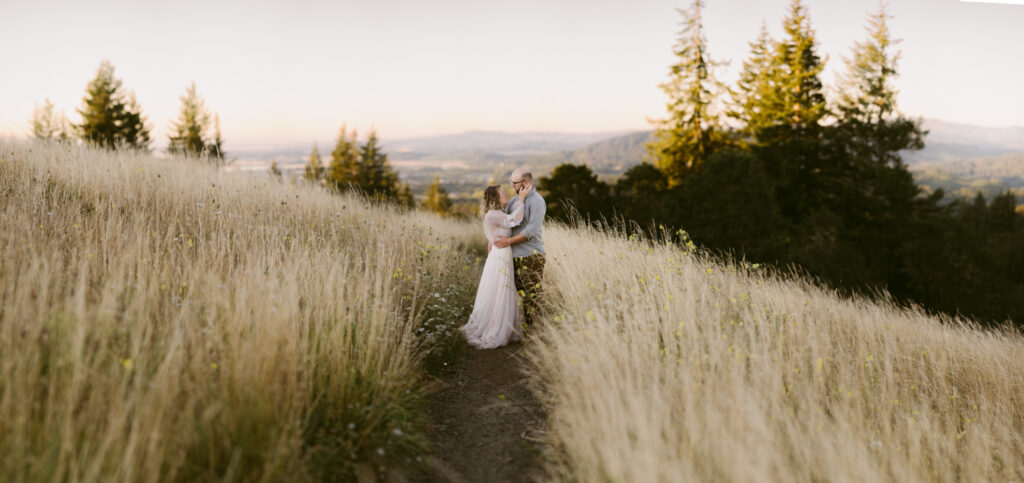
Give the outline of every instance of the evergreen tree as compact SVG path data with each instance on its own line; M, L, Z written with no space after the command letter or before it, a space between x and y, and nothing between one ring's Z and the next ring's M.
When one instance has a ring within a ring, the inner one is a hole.
M108 148L123 146L138 149L147 149L150 142L148 126L134 95L125 93L122 81L114 76L114 68L109 61L103 60L94 79L88 84L82 107L78 111L82 118L82 123L76 126L80 136L84 141Z
M539 188L545 199L547 206L546 214L554 219L568 222L572 220L574 211L585 218L598 218L604 215L611 215L610 208L610 187L599 179L587 165L562 164L554 168L548 177L540 177L539 182Z
M366 142L359 146L359 157L358 170L356 178L358 184L361 189L373 198L388 200L397 200L400 188L398 174L388 166L387 154L379 147L379 139L375 131L371 130Z
M354 130L349 134L343 124L338 135L335 147L331 154L331 161L327 173L328 184L341 191L360 186L357 178L359 171L359 154L356 141L356 131Z
M784 36L778 40L772 40L763 24L756 41L750 43L750 55L744 63L732 100L731 117L743 123L741 130L750 142L760 145L783 143L796 139L818 140L820 124L828 112L820 75L826 63L817 55L817 44L807 11L801 0L792 0L786 17L783 22Z
M355 129L349 134L346 127L342 126L334 149L331 154L332 159L327 171L328 184L340 190L359 189L370 198L397 203L406 207L415 207L415 201L408 186L400 183L398 173L389 166L386 154L381 148L375 131L371 131L365 143L358 145Z
M899 52L892 53L890 49L900 41L891 39L887 21L890 17L883 3L877 13L869 15L867 30L869 38L855 44L851 57L845 59L846 70L840 78L838 108L840 115L839 125L844 135L842 139L853 157L881 166L899 167L903 165L899 152L908 149L914 150L923 148L924 133L920 128L920 123L902 117L897 110L896 101L897 92L891 82L898 75L897 66Z
M825 204L836 204L836 185L843 183L843 174L837 171L838 164L825 155L823 146L822 121L828 113L820 74L825 65L816 52L817 44L806 8L800 0L792 0L786 17L783 22L784 37L770 43L770 62L757 86L756 112L744 114L756 123L746 128L753 137L753 149L757 157L763 161L765 170L774 187L780 209L785 216L794 222L800 222L802 217Z
M421 205L423 209L443 215L450 215L452 211L452 202L446 190L441 184L439 175L436 175L434 180L431 185L427 188L424 194L424 199Z
M772 125L788 128L782 136L817 140L821 121L828 113L820 74L826 63L817 55L817 43L806 8L800 0L791 0L788 16L783 21L785 36L774 44L773 64L778 67L769 69L771 90L766 92L769 108L767 121ZM770 137L761 142L772 142Z
M664 173L649 163L641 163L627 170L614 186L614 198L616 211L628 220L637 222L642 225L650 222L658 216L658 210L662 198L668 186L668 180Z
M213 159L222 159L222 154L220 146L219 118L215 118L207 109L204 101L197 93L195 82L191 82L184 95L180 97L181 103L181 110L177 122L172 123L169 139L168 152L188 157L197 157L206 156ZM211 136L207 135L216 120L215 133Z
M53 139L66 140L70 138L71 132L71 126L63 112L58 115L55 111L54 104L48 98L42 107L36 105L34 109L32 124L33 134L36 139Z
M407 183L403 182L399 184L395 200L398 205L410 209L415 207L415 201L410 187Z
M788 224L780 213L761 161L751 153L732 150L725 150L713 155L700 173L688 177L679 185L670 190L663 199L661 220L673 226L685 228L694 241L707 248L723 251L738 251L737 255L760 261L774 261L786 247L789 234Z
M845 59L846 69L840 78L837 108L839 116L835 124L826 128L825 144L832 168L840 174L832 187L836 201L832 210L841 214L848 229L845 235L864 253L864 266L871 267L894 295L903 297L909 294L907 274L902 267L904 240L920 236L908 230L923 201L917 200L920 190L901 159L900 151L923 148L923 135L918 122L902 117L897 110L895 90L891 82L897 75L898 52L892 54L891 49L899 40L891 40L887 22L888 16L883 3L878 12L868 16L867 39L854 45L851 56Z
M846 72L840 77L839 110L845 119L853 119L865 123L875 123L889 118L894 114L896 92L891 82L897 75L897 63L900 52L890 53L889 49L900 41L890 38L887 22L890 17L883 3L878 12L868 16L867 40L855 43L851 57L845 58Z
M769 35L766 24L762 23L760 32L756 40L750 43L750 55L744 62L737 84L737 88L732 94L730 117L741 122L740 132L743 136L742 144L755 142L757 134L762 130L772 124L771 117L772 108L771 101L774 97L772 81L778 75L773 71L779 67L773 61L772 40Z
M317 182L324 177L325 172L316 143L314 143L310 156L309 162L305 168L304 177L308 180Z
M992 232L999 233L1011 232L1018 229L1018 216L1016 213L1016 196L1010 191L1006 191L995 196L989 205L987 213L985 217L985 225L988 230Z
M151 141L150 136L151 129L147 125L147 120L142 113L141 107L138 103L134 92L130 92L127 99L126 108L120 117L120 124L122 127L126 144L137 149L147 149Z
M677 62L671 66L669 80L659 85L669 98L667 106L669 115L667 120L654 120L656 127L653 141L647 145L649 159L667 174L671 186L678 184L686 174L699 170L708 157L723 146L725 141L719 118L712 106L716 96L723 87L714 77L712 69L719 64L710 59L707 52L707 41L703 32L702 17L703 0L695 0L689 11L677 10L684 18L674 49Z

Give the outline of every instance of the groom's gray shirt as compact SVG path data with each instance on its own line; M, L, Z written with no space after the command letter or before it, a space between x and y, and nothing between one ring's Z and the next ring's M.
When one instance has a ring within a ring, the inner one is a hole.
M534 189L526 198L524 202L524 210L522 222L511 230L511 236L522 234L527 240L523 242L511 245L512 255L515 259L535 254L545 254L542 233L543 228L542 224L546 213L546 204L542 196ZM519 202L519 197L513 197L506 206L506 214L511 214Z

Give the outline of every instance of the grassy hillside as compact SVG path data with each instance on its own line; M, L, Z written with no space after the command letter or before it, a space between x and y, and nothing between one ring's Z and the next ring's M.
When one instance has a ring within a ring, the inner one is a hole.
M474 225L448 223L433 216L399 213L310 188L234 175L191 163L65 146L0 141L0 353L0 473L5 481L298 481L371 476L413 464L425 447L421 406L425 365L444 365L445 352L458 340L453 328L475 287L475 268L462 248L478 245L479 232Z
M1024 340L1018 332L983 332L955 319L944 321L885 303L842 299L811 284L779 279L754 266L720 264L679 246L645 242L590 230L551 228L548 237L549 266L546 275L554 306L539 343L530 347L542 393L549 408L552 447L562 449L552 456L554 476L577 481L1017 481L1024 479Z
M400 472L426 450L421 407L425 370L446 367L461 347L456 327L466 319L480 273L468 252L481 250L479 223L446 221L423 213L400 213L309 187L235 175L184 162L52 145L0 141L0 416L0 473L10 480L145 481L187 480L269 481L368 478ZM1013 331L982 331L960 320L942 320L886 303L842 299L805 281L782 279L753 266L720 263L683 247L550 223L545 231L549 255L545 278L551 310L526 348L534 368L536 389L548 408L552 478L578 481L1022 481L1024 473L1024 337Z

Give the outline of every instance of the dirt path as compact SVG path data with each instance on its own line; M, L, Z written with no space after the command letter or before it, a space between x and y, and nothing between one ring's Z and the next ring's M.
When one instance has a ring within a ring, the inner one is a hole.
M426 461L435 474L429 480L459 482L517 482L542 480L544 476L541 458L541 435L544 419L542 407L526 386L519 353L523 349L522 345L514 343L503 348L488 350L472 350L442 382L445 386L430 397L429 411L434 424L428 435L435 445L434 455Z

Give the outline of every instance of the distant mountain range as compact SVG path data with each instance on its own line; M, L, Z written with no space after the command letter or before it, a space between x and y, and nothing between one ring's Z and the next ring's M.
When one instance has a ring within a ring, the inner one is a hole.
M381 141L390 153L397 158L406 159L448 153L488 153L498 158L541 154L574 149L624 134L629 131L620 131L585 133L530 132L477 131L453 134Z
M928 131L927 140L931 144L960 149L958 154L972 156L976 154L1003 154L1009 152L1019 152L1024 151L1024 127L1018 127L998 128L956 123L932 119L925 119L922 126ZM971 154L971 147L980 151Z
M384 137L380 143L392 161L416 161L418 166L441 165L454 163L479 170L486 170L511 164L531 166L538 173L543 173L562 163L587 164L597 173L608 175L618 174L643 161L652 131L620 131L585 133L475 131L461 133L390 140ZM925 119L922 126L928 131L925 148L920 151L903 153L904 159L912 171L936 178L935 173L941 172L963 180L998 179L1013 187L1024 186L1024 127L997 128L955 123L933 119ZM310 147L294 145L250 150L240 149L232 153L251 166L269 165L270 159L276 159L279 164L301 165L308 156ZM332 146L320 146L321 154L327 154Z
M484 168L507 161L521 162L525 159L539 159L555 155L550 159L561 159L562 154L593 145L601 145L622 136L628 136L629 131L612 131L584 133L538 132L511 132L474 130L461 133L396 139L381 138L381 146L393 161L420 161L426 164L458 162L476 168ZM268 166L271 160L286 164L296 164L308 159L312 144L299 144L292 143L273 146L241 146L230 151L229 156L238 158L239 164L247 166ZM328 154L334 146L321 144L319 148L322 156Z
M926 171L930 173L942 172L966 184L975 179L997 180L1003 185L1011 187L1024 187L1024 127L996 128L954 123L926 118L922 123L924 129L928 131L925 140L925 148L919 151L906 151L901 154L913 173L922 173ZM599 141L576 149L522 159L541 166L550 166L564 163L587 164L598 173L617 173L643 161L646 152L644 144L649 141L652 131L641 131Z
M469 165L484 165L509 161L541 167L565 163L586 164L598 172L620 172L643 161L646 153L645 145L650 139L653 131L638 131L623 133L568 134L562 133L513 133L486 131L470 131L465 133L394 141L390 143L391 159L458 159ZM1024 153L1024 127L996 128L956 123L926 118L922 125L928 132L924 150L903 152L907 165L929 164L935 168L946 169L963 176L1024 176L1024 167L1019 153Z

